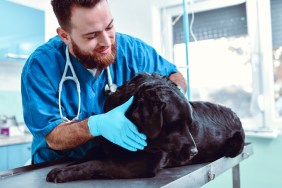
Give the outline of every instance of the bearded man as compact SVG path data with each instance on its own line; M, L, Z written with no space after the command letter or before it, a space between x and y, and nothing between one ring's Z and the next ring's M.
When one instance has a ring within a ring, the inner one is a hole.
M132 103L132 97L125 103L106 113L103 109L107 94L104 86L111 87L113 81L118 87L136 75L141 72L151 73L155 72L163 76L167 76L181 88L186 91L185 80L174 65L162 57L150 46L141 40L128 35L115 32L113 17L107 0L52 0L51 4L60 26L57 30L58 35L36 49L30 56L23 69L21 80L22 103L25 123L33 135L32 150L32 164L65 158L76 159L80 158L95 145L96 138L101 136L123 148L133 152L144 149L146 145L146 135L139 132L134 124L124 116L125 112Z

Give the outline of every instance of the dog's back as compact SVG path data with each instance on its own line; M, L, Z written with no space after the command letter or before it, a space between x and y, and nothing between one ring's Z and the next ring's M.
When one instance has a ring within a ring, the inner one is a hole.
M192 116L193 121L190 128L191 133L193 136L199 152L191 162L191 163L206 162L212 161L223 156L230 157L234 157L241 153L244 147L245 134L240 120L238 116L231 109L221 105L213 103L200 101L195 101L190 103L193 109Z

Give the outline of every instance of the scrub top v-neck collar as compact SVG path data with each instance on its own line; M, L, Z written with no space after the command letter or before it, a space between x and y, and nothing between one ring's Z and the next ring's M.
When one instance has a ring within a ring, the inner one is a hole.
M93 88L94 85L97 80L100 76L101 74L102 76L102 71L100 71L100 73L98 77L94 77L88 69L83 66L80 62L78 62L76 58L74 58L70 53L70 59L73 65L77 75L79 82L88 84L89 85Z

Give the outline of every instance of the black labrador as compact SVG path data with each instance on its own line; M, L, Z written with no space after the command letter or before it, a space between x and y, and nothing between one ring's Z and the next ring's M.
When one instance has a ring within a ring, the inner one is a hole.
M84 159L64 167L51 170L48 174L46 180L49 182L65 182L77 180L96 179L105 179L145 178L154 177L160 169L179 166L201 163L210 162L224 156L229 157L235 157L243 151L245 136L240 120L232 110L223 106L207 102L188 102L185 97L179 90L176 85L167 78L154 74L141 73L133 78L121 87L113 94L109 96L105 104L105 111L108 111L125 102L134 94L134 99L132 104L126 112L126 116L137 126L139 131L147 135L147 141L148 145L143 151L131 152L126 150L112 143L101 137L101 144L88 152Z

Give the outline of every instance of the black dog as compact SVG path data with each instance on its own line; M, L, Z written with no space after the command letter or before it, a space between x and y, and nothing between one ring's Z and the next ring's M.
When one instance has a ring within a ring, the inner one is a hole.
M235 113L228 108L207 102L188 102L184 96L179 90L176 85L166 78L155 74L150 75L145 73L138 75L122 86L118 88L117 92L110 96L107 100L105 106L105 111L108 111L125 102L134 94L134 101L127 111L126 116L137 126L139 131L145 133L148 137L147 141L148 145L144 150L135 152L128 151L102 138L100 146L92 149L84 159L68 166L51 170L47 176L46 180L50 182L64 182L87 179L110 178L145 178L154 177L159 170L165 168L192 164L210 162L224 156L229 157L234 157L243 151L245 135L240 120Z

